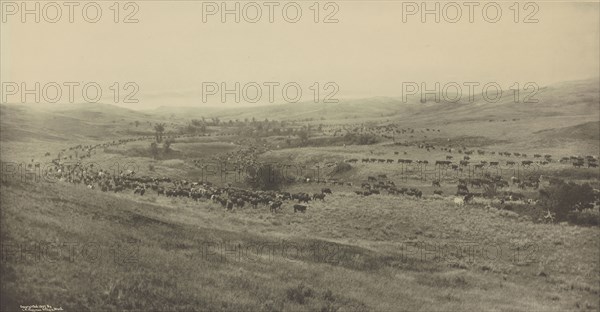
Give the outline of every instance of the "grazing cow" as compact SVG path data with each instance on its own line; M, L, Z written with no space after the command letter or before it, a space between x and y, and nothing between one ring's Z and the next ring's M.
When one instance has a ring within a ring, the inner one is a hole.
M303 213L305 213L307 206L298 204L296 204L292 207L294 208L294 212L295 214L298 210L299 211Z
M453 199L455 205L459 206L463 206L465 202L463 198L459 197L455 197L454 200Z
M437 195L443 195L443 191L441 190L434 190L434 194Z
M377 181L377 179L376 178L372 176L368 176L368 181Z
M327 188L322 188L321 191L322 194L332 194L332 193L331 189Z
M323 201L324 201L325 195L324 193L315 193L313 196L313 200L319 199Z
M439 180L435 180L433 181L432 182L432 186L435 187L441 187L440 181Z
M270 210L273 214L275 212L281 208L282 202L280 201L274 201L276 202L271 202L270 206Z
M469 191L467 185L463 184L459 184L457 187L457 195L465 195L469 193Z

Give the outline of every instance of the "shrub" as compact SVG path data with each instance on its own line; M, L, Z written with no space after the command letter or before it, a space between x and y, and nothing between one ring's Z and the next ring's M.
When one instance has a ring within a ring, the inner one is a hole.
M289 288L288 288L286 293L287 295L288 300L295 302L299 304L305 304L305 302L306 298L310 298L313 297L314 292L311 288L307 287L302 283L295 287Z
M247 168L247 175L246 182L255 188L270 190L275 190L279 189L287 182L281 170L274 166L270 164L264 164L257 168L251 167Z
M344 141L349 144L364 145L369 145L374 144L379 142L379 141L378 137L372 134L365 134L347 133L344 138Z
M585 209L581 211L574 211L570 212L567 216L568 221L574 224L586 226L598 226L600 223L600 214L598 209Z
M543 209L546 209L555 214L557 221L566 221L570 219L578 222L579 217L574 217L579 214L584 210L594 208L593 204L596 198L592 187L588 183L580 185L573 182L566 183L562 181L556 181L547 188L540 190L540 199L538 203Z
M331 173L335 175L336 174L340 174L348 171L352 169L352 166L348 163L342 162L338 162L335 166Z

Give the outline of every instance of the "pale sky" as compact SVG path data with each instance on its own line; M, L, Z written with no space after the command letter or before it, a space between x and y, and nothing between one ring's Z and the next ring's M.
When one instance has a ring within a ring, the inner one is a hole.
M281 8L284 2L274 9L274 23L268 23L268 8L260 2L263 14L258 23L234 22L232 15L222 24L218 15L210 16L203 22L202 1L138 1L137 24L113 23L112 1L99 1L103 16L97 24L84 22L80 6L74 8L74 23L68 23L68 9L63 7L63 15L57 23L33 22L33 16L25 23L21 23L19 15L8 15L6 22L1 22L1 82L33 83L96 82L103 88L103 102L112 103L112 94L109 88L114 82L134 82L139 85L138 104L117 103L130 108L150 108L160 106L202 105L202 82L224 82L233 89L233 83L266 82L297 82L303 90L302 101L312 100L313 94L309 87L315 83L335 82L340 88L336 98L357 98L379 96L400 96L402 82L497 82L507 89L515 82L534 82L541 86L563 81L597 77L600 72L600 31L599 2L535 2L540 8L534 16L538 23L514 23L514 11L509 8L513 1L501 3L502 15L497 23L486 22L482 15L483 2L474 9L474 23L468 22L468 7L461 5L463 16L458 23L434 22L432 16L423 24L418 15L408 16L404 23L402 1L337 1L338 12L334 16L339 23L314 23L313 1L298 2L303 12L298 23L290 23L283 20ZM320 2L320 20L333 11L333 7L324 8L325 2ZM519 20L523 20L534 8L525 9L521 1ZM275 103L282 102L281 90L276 88ZM121 7L120 19L133 10ZM211 96L209 102L214 105L220 101L219 96ZM19 96L8 96L8 102L20 102ZM267 88L263 87L263 100L267 99ZM121 99L129 92L121 91ZM322 90L320 97L328 93Z

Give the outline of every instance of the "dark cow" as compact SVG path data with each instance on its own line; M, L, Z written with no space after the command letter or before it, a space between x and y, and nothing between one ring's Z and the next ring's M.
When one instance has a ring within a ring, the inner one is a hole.
M270 210L272 213L276 212L281 208L282 202L280 201L275 201L270 204Z
M299 211L303 213L307 211L306 210L307 206L305 205L296 204L292 207L294 208L294 212L295 214L298 210Z
M326 194L320 193L315 193L313 196L313 200L319 199L323 201L324 201L325 195Z

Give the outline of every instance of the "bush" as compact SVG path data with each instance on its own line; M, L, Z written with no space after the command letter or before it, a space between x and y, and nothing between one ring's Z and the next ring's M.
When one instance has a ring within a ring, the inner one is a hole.
M304 304L307 297L308 298L313 297L314 292L311 288L307 287L303 284L301 283L296 287L288 288L286 294L287 292L287 296L288 300L295 302L299 304Z
M281 170L278 168L270 164L264 164L257 168L251 167L247 168L247 175L246 182L255 188L263 189L268 190L278 190L287 182Z
M332 171L331 174L335 175L337 174L341 174L345 172L349 171L353 168L352 167L349 163L342 162L338 162Z
M344 136L344 140L347 144L364 145L369 145L374 144L379 142L379 138L376 136L372 134L364 134L348 133Z
M570 223L585 226L598 226L600 223L600 214L598 209L585 209L582 211L573 211L568 214L567 218Z
M596 199L596 196L591 186L588 183L580 185L573 182L566 183L562 181L557 181L549 186L548 188L540 190L540 199L538 203L543 209L546 209L555 214L557 221L565 221L569 220L579 222L580 220L581 211L592 209L594 206L593 204Z

